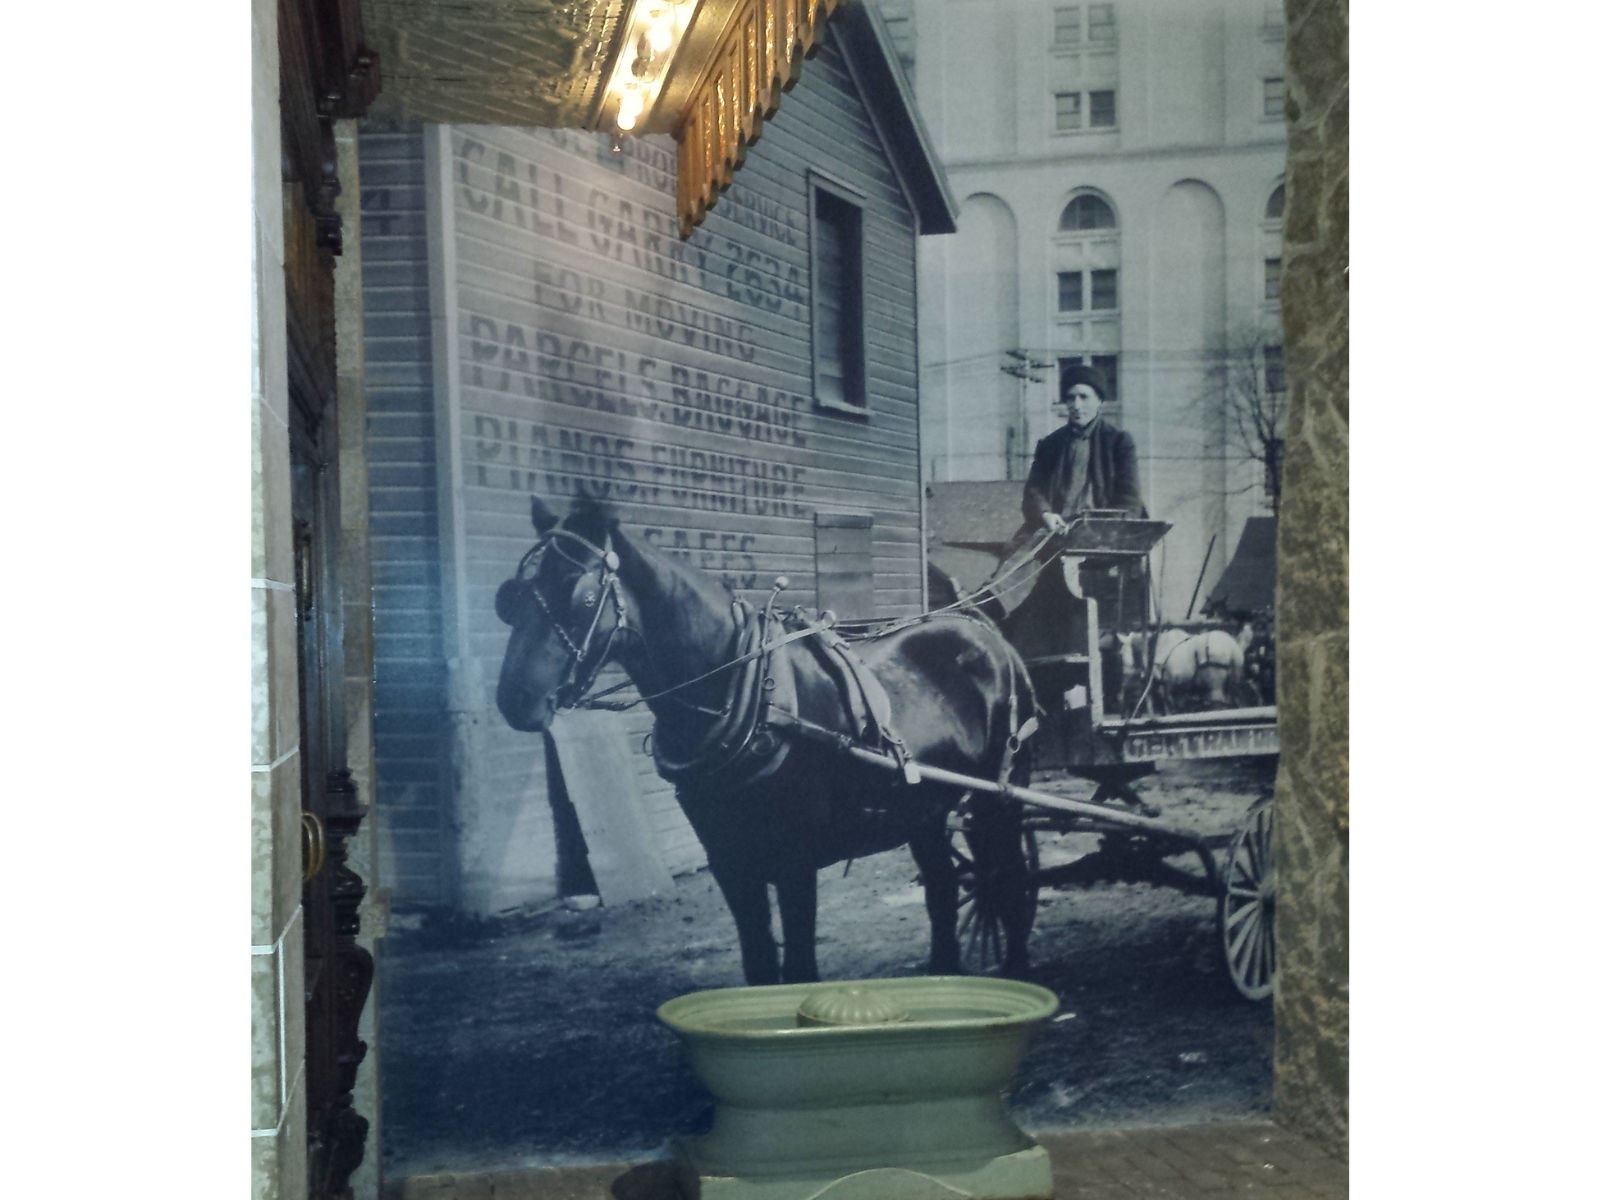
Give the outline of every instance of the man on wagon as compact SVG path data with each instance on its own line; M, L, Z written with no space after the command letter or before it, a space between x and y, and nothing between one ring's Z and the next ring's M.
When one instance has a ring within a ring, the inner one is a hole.
M1139 518L1147 515L1140 496L1135 445L1130 434L1101 420L1100 412L1108 393L1107 381L1099 370L1082 364L1063 368L1058 401L1051 407L1068 422L1038 442L1021 503L1028 534L1042 527L1063 533L1070 518L1088 509L1119 509Z
M1072 518L1088 510L1120 510L1138 519L1148 516L1140 494L1135 443L1131 435L1100 418L1109 391L1104 374L1089 365L1063 366L1057 402L1051 407L1066 423L1038 442L1021 501L1024 523L1012 541L1019 548L1041 529L1063 534ZM1125 568L1067 556L1060 570L1046 569L1031 593L1005 622L1007 635L1028 659L1039 664L1032 670L1044 707L1061 712L1068 686L1081 677L1080 670L1060 665L1060 654L1081 651L1087 631L1085 597L1097 600L1102 632L1100 651L1107 694L1117 696L1122 668L1111 632L1134 621L1144 599L1142 583L1120 577Z

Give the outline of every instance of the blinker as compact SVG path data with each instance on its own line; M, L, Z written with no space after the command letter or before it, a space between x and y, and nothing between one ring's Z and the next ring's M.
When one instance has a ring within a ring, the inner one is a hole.
M607 550L604 555L604 563L608 570L615 572L619 570L620 564L620 560L615 551Z
M497 617L504 623L514 627L526 618L532 585L526 580L518 578L505 580L498 589L495 596L494 607Z

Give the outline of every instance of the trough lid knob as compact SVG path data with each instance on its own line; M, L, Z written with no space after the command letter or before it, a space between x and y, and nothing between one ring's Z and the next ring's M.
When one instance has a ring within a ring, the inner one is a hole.
M816 991L806 996L797 1011L797 1024L802 1027L827 1026L854 1026L888 1024L909 1021L910 1014L882 992L865 986L845 986Z

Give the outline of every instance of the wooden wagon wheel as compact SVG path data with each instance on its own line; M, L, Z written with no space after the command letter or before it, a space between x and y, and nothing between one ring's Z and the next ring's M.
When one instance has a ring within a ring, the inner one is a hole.
M1249 809L1243 825L1231 843L1222 878L1223 889L1219 898L1218 923L1229 973L1238 991L1250 1000L1262 1000L1273 994L1276 978L1274 925L1275 913L1275 880L1272 858L1272 798L1266 795Z
M951 832L950 845L958 876L958 936L963 972L976 975L996 973L1006 960L1007 933L999 918L991 887L978 875L964 829ZM1025 930L1030 932L1037 911L1038 885L1032 881L1039 869L1039 856L1036 837L1032 828L1022 830L1022 850L1029 881L1025 891Z

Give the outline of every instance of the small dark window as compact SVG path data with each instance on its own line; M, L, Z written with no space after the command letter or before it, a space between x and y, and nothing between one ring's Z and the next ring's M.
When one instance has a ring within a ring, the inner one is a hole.
M863 319L862 208L818 187L814 189L812 321L815 398L825 406L865 409L866 404Z
M1056 93L1056 129L1061 132L1081 129L1081 94L1076 92Z
M1285 114L1286 88L1285 79L1270 77L1263 80L1263 116L1270 118L1282 118Z
M1088 40L1092 42L1099 41L1115 41L1115 25L1112 4L1090 4L1088 8Z
M1114 127L1116 123L1115 91L1111 90L1090 92L1090 126L1102 128Z
M1083 276L1082 271L1058 272L1058 312L1074 312L1083 310Z
M1100 269L1091 272L1091 308L1096 310L1105 309L1114 309L1118 307L1117 284L1117 269Z
M1265 270L1264 274L1265 286L1264 294L1267 300L1275 300L1279 298L1281 275L1281 258L1270 258L1265 260Z
M1067 370L1086 361L1103 375L1107 385L1107 394L1101 399L1108 403L1118 400L1118 355L1096 355L1086 359L1078 357L1063 358L1058 360L1058 378L1064 380ZM1066 386L1059 388L1063 404L1066 397Z
M1055 45L1077 45L1080 39L1080 9L1077 5L1055 8Z
M1269 221L1282 219L1285 205L1285 186L1281 184L1273 190L1266 207L1266 217Z
M1059 230L1065 232L1116 228L1116 218L1110 206L1102 197L1087 193L1075 197L1063 210L1059 224Z
M1283 351L1281 345L1265 346L1263 351L1265 371L1265 384L1269 393L1282 393L1286 386L1283 362Z

